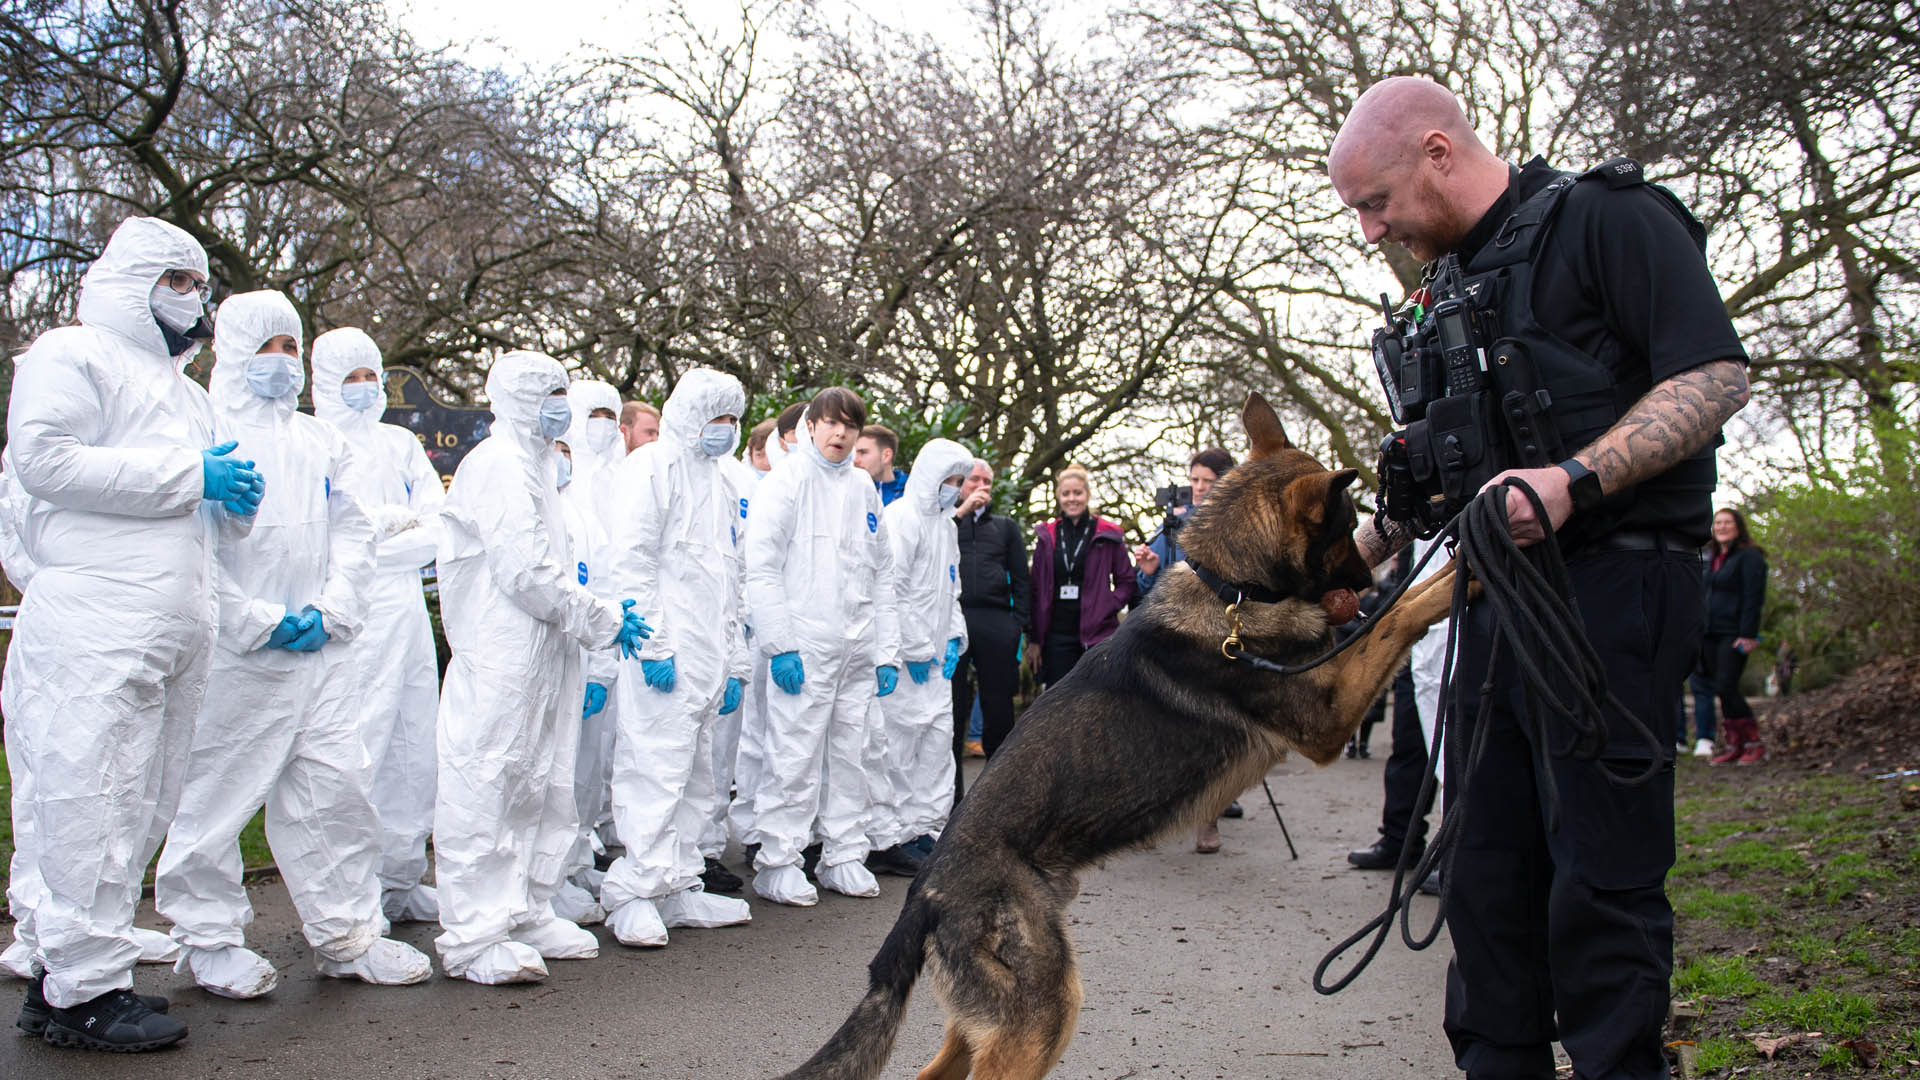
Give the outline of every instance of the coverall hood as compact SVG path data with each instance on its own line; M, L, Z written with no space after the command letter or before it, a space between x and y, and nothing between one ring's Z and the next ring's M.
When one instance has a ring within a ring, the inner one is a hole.
M588 422L594 409L609 409L613 414L613 423L617 424L622 407L618 391L603 380L573 380L569 387L568 398L573 417L564 439L573 453L572 465L574 478L579 480L619 461L625 455L625 447L617 432L610 447L603 452L593 446Z
M939 504L939 489L948 476L957 474L963 477L969 473L974 456L970 450L958 443L947 439L933 439L924 445L916 457L907 482L905 496L917 511L930 515L944 513Z
M364 367L374 370L384 388L386 374L380 349L370 336L359 328L343 327L317 335L311 353L313 377L312 396L316 416L344 430L356 429L366 424L379 422L384 409L355 410L346 405L341 392L343 380L354 370Z
M533 450L548 448L553 442L541 435L539 417L541 406L554 391L568 389L568 381L561 363L547 354L531 351L511 351L497 358L487 374L485 387L496 422L495 432L509 435L513 444Z
M246 380L246 367L269 339L282 335L292 336L298 346L303 343L303 331L299 315L285 294L274 291L259 291L233 295L220 305L214 350L216 359L210 381L210 392L217 410L226 415L250 415L262 408L283 416L295 411L301 386L297 383L289 392L269 402L255 394Z
M681 377L662 409L661 440L684 452L699 454L702 428L714 418L723 415L732 415L738 420L745 408L745 395L741 384L734 376L709 368L695 368Z
M162 356L169 355L165 338L154 317L150 302L152 290L161 275L171 270L193 270L206 277L208 265L205 250L188 233L155 217L137 217L126 220L115 230L100 258L85 272L77 311L80 324L106 330L131 339L143 350Z

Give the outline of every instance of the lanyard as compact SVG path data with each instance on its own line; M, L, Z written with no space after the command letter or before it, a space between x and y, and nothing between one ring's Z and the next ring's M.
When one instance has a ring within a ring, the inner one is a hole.
M1062 556L1066 572L1069 578L1078 564L1078 560L1094 530L1093 520L1089 516L1085 527L1072 551L1068 553L1063 543L1061 546ZM1061 523L1062 530L1069 523L1068 519L1062 518Z

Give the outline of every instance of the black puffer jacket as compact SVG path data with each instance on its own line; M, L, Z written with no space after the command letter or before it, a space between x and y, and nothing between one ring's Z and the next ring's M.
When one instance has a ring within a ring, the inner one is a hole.
M1761 616L1766 588L1767 566L1763 552L1757 548L1748 547L1730 553L1717 570L1713 569L1710 555L1705 574L1708 607L1706 634L1720 636L1758 638L1760 631Z
M1012 611L1019 626L1026 626L1030 617L1029 560L1023 532L1012 519L997 515L990 510L976 518L970 515L957 521L960 554L961 606L970 609L994 609Z

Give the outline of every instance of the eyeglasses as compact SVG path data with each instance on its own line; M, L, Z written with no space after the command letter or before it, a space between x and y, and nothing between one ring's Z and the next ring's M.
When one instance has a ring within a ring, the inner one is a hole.
M170 270L163 276L162 282L175 292L183 295L196 292L203 304L210 300L211 290L207 283L197 279L190 271L180 270Z

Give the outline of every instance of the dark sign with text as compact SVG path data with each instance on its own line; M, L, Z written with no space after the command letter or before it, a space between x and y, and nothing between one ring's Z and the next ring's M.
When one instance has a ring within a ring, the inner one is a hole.
M420 374L407 368L388 368L387 375L388 406L382 418L384 422L408 429L419 439L431 463L440 475L444 484L450 483L454 470L467 452L488 434L493 417L490 409L447 405L433 398Z

